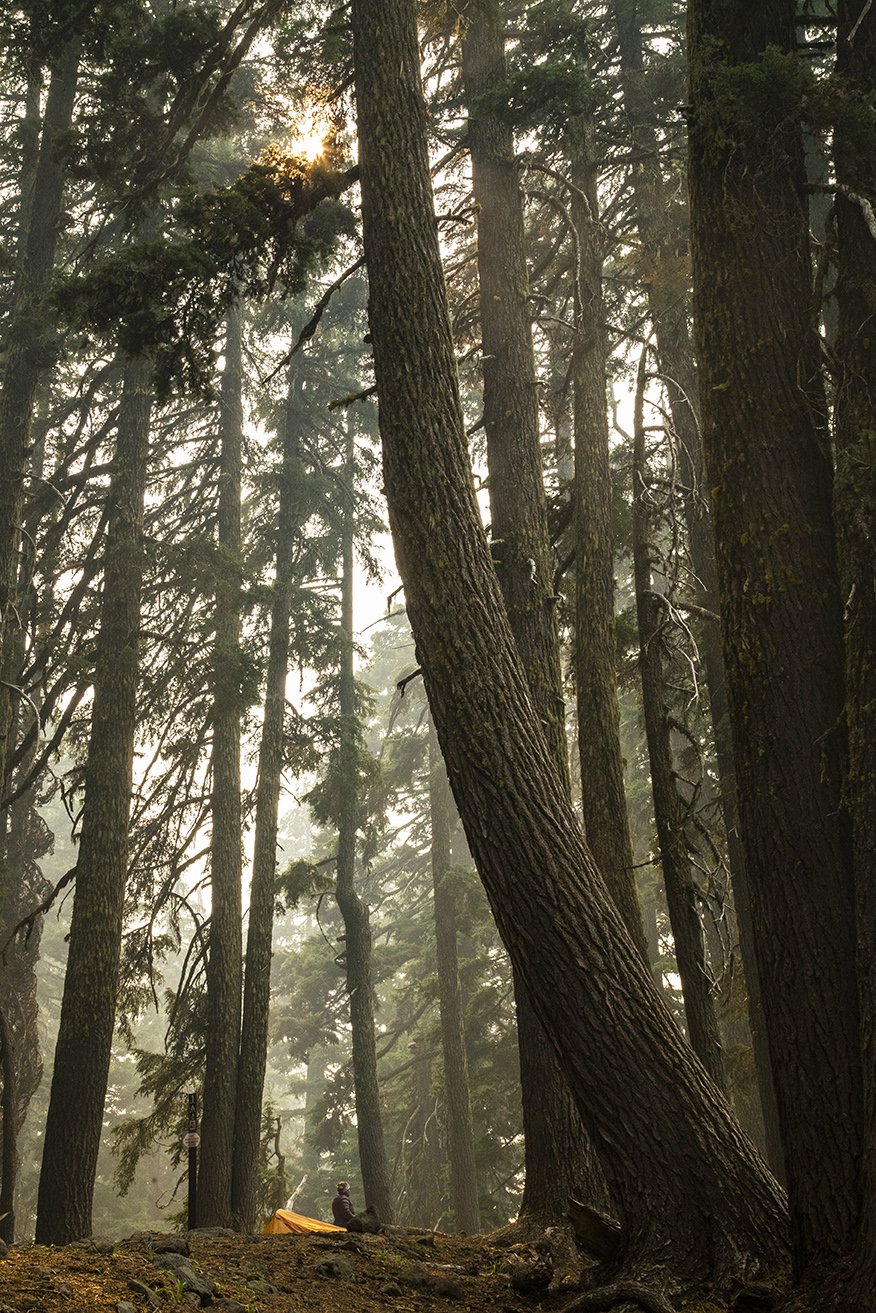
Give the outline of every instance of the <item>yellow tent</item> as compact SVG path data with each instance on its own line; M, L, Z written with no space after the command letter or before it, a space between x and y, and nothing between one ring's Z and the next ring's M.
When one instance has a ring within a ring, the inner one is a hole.
M346 1232L346 1228L337 1226L284 1209L278 1209L273 1214L263 1228L263 1233L267 1235L323 1233L329 1232L334 1233Z

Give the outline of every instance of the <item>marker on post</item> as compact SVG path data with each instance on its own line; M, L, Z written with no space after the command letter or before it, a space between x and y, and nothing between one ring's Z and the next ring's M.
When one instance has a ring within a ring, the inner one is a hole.
M197 1161L200 1136L197 1131L197 1093L189 1093L188 1098L188 1131L183 1140L184 1147L188 1150L188 1229L192 1230L197 1228Z

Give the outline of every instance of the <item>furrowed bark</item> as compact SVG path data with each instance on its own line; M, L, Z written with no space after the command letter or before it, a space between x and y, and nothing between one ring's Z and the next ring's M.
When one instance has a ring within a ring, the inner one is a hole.
M523 662L530 690L559 771L568 785L568 763L558 639L554 611L552 568L544 491L531 327L527 302L528 286L522 199L517 176L513 132L498 114L484 107L484 97L502 85L506 76L502 6L492 0L474 0L465 11L467 27L462 43L462 76L468 112L468 134L477 217L479 298L482 339L484 427L486 436L493 558L514 638ZM552 1049L545 1038L519 975L515 973L525 1150L525 1185L520 1214L546 1222L562 1219L569 1194L581 1195L603 1204L604 1184Z
M232 1164L234 1153L235 1106L241 1018L242 959L241 896L242 877L240 771L240 561L241 543L242 377L241 311L238 303L229 310L226 322L225 361L220 392L218 552L213 663L213 721L211 809L212 827L210 864L212 897L206 977L207 991L206 1060L203 1091L202 1142L198 1178L198 1222L204 1226L230 1226L232 1222Z
M728 1279L753 1270L776 1271L786 1256L784 1204L779 1190L673 1023L592 862L531 700L506 617L476 503L462 418L430 185L414 5L408 0L353 0L353 24L370 318L379 392L385 482L396 553L429 698L457 804L500 931L559 1057L586 1127L591 1133L625 1224L628 1262L643 1271L671 1269L680 1283Z
M91 1210L114 1027L126 879L138 678L138 638L143 561L142 532L152 398L149 359L137 358L126 361L111 484L91 727L85 773L85 794L65 981L39 1185L36 1234L38 1244L64 1244L91 1234Z
M615 0L611 7L619 44L621 89L632 154L637 158L632 170L632 191L636 226L647 276L646 294L654 330L657 359L666 391L682 464L682 477L689 490L684 503L691 561L698 584L697 603L717 615L720 606L713 534L703 467L694 346L689 327L689 238L686 213L683 228L662 164L645 61L640 6ZM735 910L738 921L767 1160L776 1177L784 1183L784 1164L759 973L755 958L748 878L740 829L736 776L719 627L713 624L705 626L700 639L717 760Z
M795 7L791 0L771 0L756 11L737 0L692 0L688 28L691 93L689 164L695 311L703 432L717 548L726 678L737 767L746 786L739 796L756 952L763 988L794 1235L795 1270L830 1261L852 1244L859 1219L862 1097L855 970L855 919L848 820L841 807L844 762L842 621L831 505L832 476L815 335L801 136L794 113L782 115L780 127L741 112L726 80L762 77L765 57L776 94L794 95L794 62L777 62L778 51L794 51Z

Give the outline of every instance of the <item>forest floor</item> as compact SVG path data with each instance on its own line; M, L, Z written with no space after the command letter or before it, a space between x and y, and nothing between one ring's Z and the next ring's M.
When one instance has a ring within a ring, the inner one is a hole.
M14 1246L0 1262L0 1313L138 1313L142 1310L181 1310L208 1305L224 1313L451 1313L455 1309L469 1313L559 1313L575 1296L580 1269L549 1258L546 1245L509 1244L507 1235L463 1236L395 1228L385 1235L244 1236L226 1232L196 1232L183 1236L145 1232L114 1245L95 1240L53 1249L32 1245ZM714 1306L699 1304L697 1313L719 1313Z

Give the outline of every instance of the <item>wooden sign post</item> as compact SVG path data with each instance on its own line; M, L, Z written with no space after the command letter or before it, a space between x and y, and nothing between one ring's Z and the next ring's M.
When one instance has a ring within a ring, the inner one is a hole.
M197 1093L189 1093L188 1098L188 1130L183 1142L188 1151L188 1230L196 1229L198 1223L197 1214L197 1168L198 1150L200 1143L200 1136L197 1131Z

